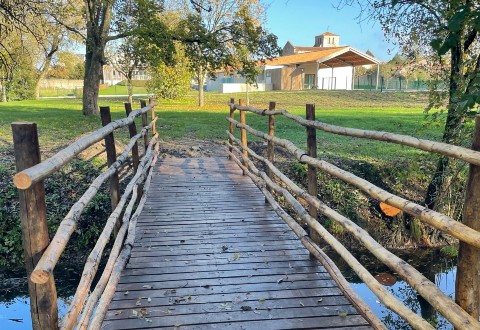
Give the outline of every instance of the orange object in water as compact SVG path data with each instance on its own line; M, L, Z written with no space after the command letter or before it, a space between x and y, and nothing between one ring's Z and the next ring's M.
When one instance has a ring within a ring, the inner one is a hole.
M377 281L383 285L387 286L391 286L397 282L397 278L395 276L388 273L380 273L374 276Z
M380 204L380 208L384 214L390 217L393 217L397 215L401 212L401 210L385 203L381 202Z

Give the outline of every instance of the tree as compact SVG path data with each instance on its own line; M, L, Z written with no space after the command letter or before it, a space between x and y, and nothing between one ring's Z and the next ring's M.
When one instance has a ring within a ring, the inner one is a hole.
M125 76L127 81L127 87L129 102L132 103L133 93L133 82L132 82L134 71L138 69L142 66L140 50L140 39L136 36L129 36L120 41L121 42L117 46L113 47L112 54L110 57L109 61L114 68Z
M84 60L82 55L76 54L70 51L59 51L47 75L49 78L68 79L83 79L84 75Z
M381 24L387 36L401 47L403 53L415 56L419 54L432 62L430 74L437 77L437 81L448 81L448 90L446 94L447 108L447 113L443 132L442 141L451 144L462 144L466 131L465 123L475 114L471 110L480 100L479 96L480 42L479 36L480 22L480 5L477 1L465 0L383 0L379 1L369 0L341 0L340 4L359 5L362 11L360 19L370 18L377 19ZM450 163L448 157L441 157L438 162L436 170L433 175L425 197L425 204L430 208L435 209L437 202L437 198L449 183L448 170ZM431 95L431 105L438 105L439 93L432 90Z
M177 25L177 35L184 41L186 52L193 66L195 75L199 88L199 106L203 105L204 101L203 92L203 86L207 76L214 77L214 73L220 69L235 70L246 76L249 82L254 82L257 73L256 68L259 61L278 55L280 50L277 45L277 37L267 32L260 26L264 19L264 4L258 0L200 0L198 1L183 1L179 5L167 7L173 10L181 10L187 13L183 21Z
M176 43L176 51L173 64L169 65L165 63L161 63L155 66L150 67L149 71L151 78L147 83L147 90L155 95L156 97L166 99L177 99L187 94L190 88L190 82L192 75L190 62L186 56L183 47L180 43Z

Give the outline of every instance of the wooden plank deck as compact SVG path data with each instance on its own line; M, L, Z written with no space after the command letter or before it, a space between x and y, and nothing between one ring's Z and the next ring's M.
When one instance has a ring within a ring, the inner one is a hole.
M369 324L346 299L322 266L310 259L308 253L287 226L264 201L263 195L233 162L218 158L165 158L157 164L145 207L138 224L136 241L130 261L123 273L105 320L102 329L271 329L370 329Z

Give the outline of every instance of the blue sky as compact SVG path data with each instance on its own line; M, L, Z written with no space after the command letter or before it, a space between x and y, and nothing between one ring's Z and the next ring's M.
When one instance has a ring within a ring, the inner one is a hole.
M339 0L267 0L266 2L270 4L267 10L267 29L278 37L278 43L280 47L283 47L287 41L291 41L294 45L303 46L313 46L315 36L327 31L340 35L340 45L348 45L363 51L371 50L375 56L385 61L391 59L396 52L395 46L386 42L382 31L378 23L370 21L359 24L357 18L359 12L358 8L350 7L345 7L339 11L335 7Z

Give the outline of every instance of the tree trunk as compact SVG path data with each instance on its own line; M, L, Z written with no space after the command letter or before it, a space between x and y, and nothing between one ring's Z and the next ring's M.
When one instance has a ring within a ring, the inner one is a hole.
M198 83L198 88L199 94L198 105L199 107L203 107L204 105L204 90L203 90L205 79L205 73L203 69L204 68L199 68L198 71L198 79L197 77Z
M99 115L98 104L99 86L102 73L102 65L98 57L98 54L91 52L89 54L87 50L85 65L85 74L83 88L83 106L82 111L83 115Z
M133 90L132 75L130 74L128 75L127 76L127 86L128 98L128 102L131 104L133 100Z
M39 71L39 73L37 79L35 90L35 98L39 100L40 92L40 87L41 81L45 78L46 74L47 74L52 62L54 54L58 51L59 47L60 39L60 35L55 35L51 45L50 50L46 55L43 66L42 67Z
M99 115L98 104L99 86L101 78L103 74L103 64L105 64L104 53L106 43L111 39L108 34L109 33L112 14L112 10L114 1L85 0L87 11L87 30L86 45L85 68L85 72L83 88L83 104L82 111L84 115Z
M463 46L463 41L461 37L456 46L451 50L449 95L448 106L448 111L442 141L449 144L458 144L465 117L465 109L460 106L461 95L465 90L465 79L463 73L465 68ZM438 205L437 197L439 197L446 186L449 166L449 158L443 155L438 161L436 169L429 184L424 202L428 208L433 209Z

